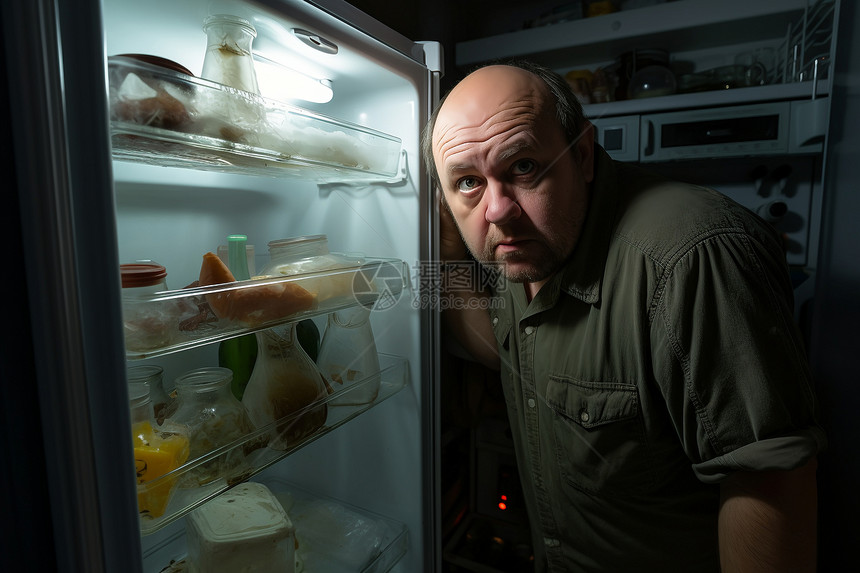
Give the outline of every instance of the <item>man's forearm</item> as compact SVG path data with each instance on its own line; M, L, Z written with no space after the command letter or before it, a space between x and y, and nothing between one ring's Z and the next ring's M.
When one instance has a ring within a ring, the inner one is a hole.
M791 571L800 573L816 571L817 531L817 518L816 461L812 460L807 465L791 471L757 472L743 472L730 476L721 486L721 504L719 514L719 548L722 572L727 573L755 572L760 573Z

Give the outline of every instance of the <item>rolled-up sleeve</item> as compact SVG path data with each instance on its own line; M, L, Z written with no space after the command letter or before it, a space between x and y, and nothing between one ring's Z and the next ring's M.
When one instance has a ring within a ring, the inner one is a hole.
M666 271L654 301L652 321L653 358L657 382L669 408L669 414L699 480L716 483L734 471L788 470L801 466L825 447L826 438L816 419L816 406L810 372L798 329L794 323L792 289L781 251L766 235L756 236L737 229L729 229L703 237L680 253Z

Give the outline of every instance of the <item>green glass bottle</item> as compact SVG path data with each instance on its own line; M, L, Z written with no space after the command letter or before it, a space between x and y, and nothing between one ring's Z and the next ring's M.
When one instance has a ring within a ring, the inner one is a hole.
M319 353L321 341L320 332L314 321L310 319L305 319L297 323L297 337L299 343L311 359L316 362Z
M258 349L256 335L248 334L223 341L219 345L218 354L219 366L229 368L233 373L231 385L231 391L236 398L241 401L246 386L253 371L257 356ZM243 235L228 235L228 267L236 280L246 280L250 279L247 260L246 249L247 236Z

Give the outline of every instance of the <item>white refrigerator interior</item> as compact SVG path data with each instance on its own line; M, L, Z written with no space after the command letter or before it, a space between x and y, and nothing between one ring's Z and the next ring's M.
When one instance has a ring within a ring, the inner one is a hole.
M408 287L401 291L395 304L370 314L378 352L408 360L405 389L251 478L278 478L405 524L407 549L395 570L416 571L423 569L425 533L425 471L423 449L422 385L427 383L427 342L421 338L425 320L414 302L418 286L412 279L429 244L420 234L427 214L421 196L422 182L418 140L428 110L428 69L321 10L301 2L272 2L270 7L242 2L104 0L103 11L106 55L151 54L177 62L199 78L208 44L203 22L209 14L228 14L248 20L256 30L253 46L261 96L399 139L403 150L394 157L394 174L363 174L352 168L330 169L325 159L316 162L335 136L358 137L359 130L345 134L306 129L293 144L324 149L296 167L265 164L255 159L251 169L200 165L172 166L162 157L123 157L113 161L119 264L151 259L166 267L168 289L180 289L198 280L204 253L217 251L230 234L244 234L254 249L250 270L258 272L269 263L267 243L277 239L326 234L330 251L400 261L408 265ZM144 571L156 572L185 555L185 517L142 537ZM170 388L175 377L192 368L217 365L217 342L130 362L164 367L165 386ZM260 64L267 61L300 72L331 89L331 101L322 103L286 98L276 83L286 72ZM313 317L324 335L326 315ZM121 135L113 135L114 148L125 146ZM310 32L311 43L301 42L302 31Z

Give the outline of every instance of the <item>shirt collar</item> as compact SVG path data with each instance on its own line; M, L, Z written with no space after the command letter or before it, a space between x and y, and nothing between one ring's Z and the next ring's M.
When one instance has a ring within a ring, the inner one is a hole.
M573 253L553 281L559 280L560 290L590 304L596 304L600 299L600 288L605 268L608 249L615 222L618 186L618 176L614 162L600 145L595 144L595 173L591 188L589 204L583 228Z

